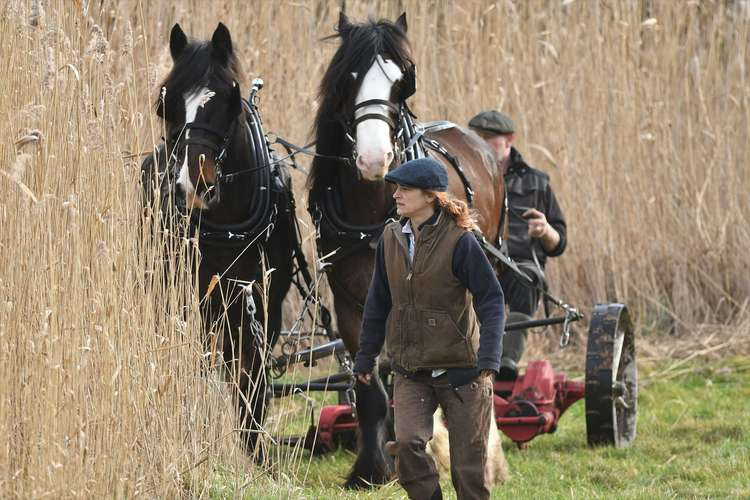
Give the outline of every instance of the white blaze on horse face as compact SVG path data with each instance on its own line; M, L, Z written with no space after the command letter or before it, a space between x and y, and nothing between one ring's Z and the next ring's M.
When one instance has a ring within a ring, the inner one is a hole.
M390 127L385 121L378 119L367 119L358 124L356 130L356 145L358 154L356 164L364 179L372 181L382 179L387 172L394 156ZM386 60L378 56L363 78L360 88L355 100L355 104L374 99L389 101L393 85L404 76L401 70L392 60ZM390 111L386 106L374 104L358 109L355 114L355 118L367 114L380 114L389 117Z
M188 162L188 145L185 145L184 159L179 171L178 177L176 182L181 188L185 195L188 208L196 208L203 209L207 208L206 204L200 197L196 196L195 188L190 178L190 174ZM205 106L216 93L208 88L203 87L192 93L184 95L185 105L185 123L188 124L195 121L199 109ZM189 140L190 130L186 128L184 138Z

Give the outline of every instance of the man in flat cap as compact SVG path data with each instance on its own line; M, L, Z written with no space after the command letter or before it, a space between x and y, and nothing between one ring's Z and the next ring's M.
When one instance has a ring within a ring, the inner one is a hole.
M495 110L481 112L470 120L469 126L489 144L495 152L499 166L503 169L508 199L509 215L509 228L508 249L510 257L525 271L539 282L543 282L543 271L547 257L555 257L562 254L566 246L566 222L550 185L548 175L528 165L513 145L516 130L512 118ZM510 312L507 323L530 319L536 311L540 298L537 290L526 285L513 271L508 269L499 277ZM523 354L526 331L508 331L504 338L503 353L499 374L500 379L511 380L517 377L517 364Z

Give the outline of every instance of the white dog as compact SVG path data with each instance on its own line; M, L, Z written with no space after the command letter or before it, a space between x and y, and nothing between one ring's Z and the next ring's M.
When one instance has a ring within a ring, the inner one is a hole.
M433 437L427 446L427 451L434 458L440 477L450 476L450 468L449 437L442 411L439 407L433 416ZM508 465L503 451L500 437L495 420L494 404L488 437L488 449L487 474L491 484L502 484L508 479L509 475Z

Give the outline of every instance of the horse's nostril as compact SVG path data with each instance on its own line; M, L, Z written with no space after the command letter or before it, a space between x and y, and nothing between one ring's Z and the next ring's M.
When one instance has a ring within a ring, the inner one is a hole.
M388 151L385 155L384 160L386 166L390 164L392 161L394 157L394 153L392 151Z

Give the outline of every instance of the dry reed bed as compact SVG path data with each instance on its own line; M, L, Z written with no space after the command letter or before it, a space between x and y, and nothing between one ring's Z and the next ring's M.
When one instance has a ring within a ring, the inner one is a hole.
M149 105L170 62L166 47L169 28L177 20L191 34L206 38L219 20L229 26L249 77L263 75L262 112L267 128L301 143L309 134L317 82L335 46L319 39L332 32L340 2L215 2L209 9L204 2L21 2L10 0L3 4L0 31L4 77L0 84L0 251L0 434L6 436L0 455L0 489L4 496L201 496L220 483L236 488L268 472L253 468L234 445L232 415L220 381L200 376L197 300L181 250L167 262L159 257L160 242L139 219L138 158L127 156L150 149L161 133ZM641 332L668 329L684 338L723 324L747 333L749 226L750 100L748 18L730 2L537 2L364 2L347 6L351 18L395 16L406 8L420 85L412 106L421 119L449 119L463 123L480 108L499 107L513 115L519 127L518 146L532 163L548 171L570 223L569 252L550 267L556 291L584 308L596 301L624 300L638 310ZM277 492L293 487L304 475L308 462L297 449L277 455ZM301 217L305 218L304 177L295 176ZM284 428L285 403L281 403L270 432ZM166 270L176 284L166 288L160 277Z

